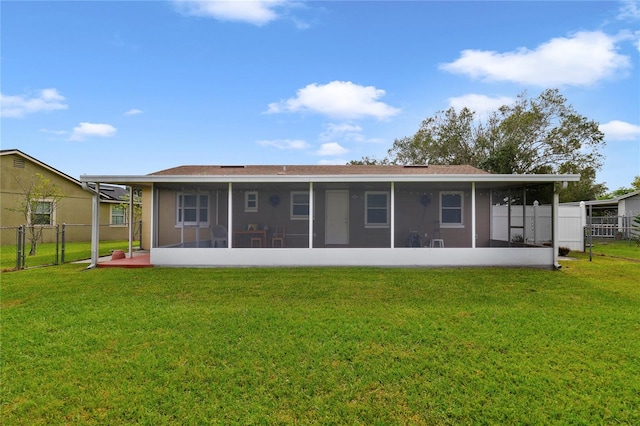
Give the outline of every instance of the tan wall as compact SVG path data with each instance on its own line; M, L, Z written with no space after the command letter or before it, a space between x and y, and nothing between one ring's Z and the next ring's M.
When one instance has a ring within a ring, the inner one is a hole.
M150 249L152 246L152 233L151 231L152 215L153 208L152 203L152 187L144 187L141 192L142 192L141 198L142 204L142 234L141 249Z
M92 221L92 194L82 189L81 185L66 178L21 156L15 155L2 155L0 159L0 226L7 227L13 227L24 225L26 221L23 214L11 210L19 208L24 196L18 180L26 186L30 184L38 172L45 178L49 179L59 187L64 197L56 203L54 214L54 225L68 224L66 231L66 241L85 241L90 240L91 234L90 226ZM100 218L101 228L101 240L118 239L126 239L128 235L127 227L117 226L109 226L111 216L110 203L100 203ZM24 168L14 167L14 159L24 160ZM52 231L46 235L55 235ZM70 226L82 224L86 226Z

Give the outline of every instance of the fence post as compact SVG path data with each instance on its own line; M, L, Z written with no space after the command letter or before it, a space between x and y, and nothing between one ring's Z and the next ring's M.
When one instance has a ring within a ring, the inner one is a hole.
M56 245L55 256L54 265L58 265L59 254L60 250L59 251L60 237L60 228L59 224L56 224L55 229L56 227Z
M60 263L63 264L65 263L65 240L66 224L64 223L62 224L61 239L61 259Z
M22 225L18 227L16 237L16 269L19 270L21 269L22 251L23 249L21 244L22 240L23 229Z

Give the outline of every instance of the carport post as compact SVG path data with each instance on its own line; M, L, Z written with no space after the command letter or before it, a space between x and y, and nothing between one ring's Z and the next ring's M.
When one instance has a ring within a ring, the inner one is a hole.
M91 246L91 257L90 264L87 269L97 267L99 258L99 230L100 220L99 215L100 185L97 181L95 184L95 188L91 188L87 182L82 182L82 188L87 191L92 193L92 223Z

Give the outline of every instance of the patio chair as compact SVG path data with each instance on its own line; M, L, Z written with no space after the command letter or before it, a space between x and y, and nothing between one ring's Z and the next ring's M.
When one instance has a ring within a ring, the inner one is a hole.
M410 229L409 232L409 236L407 239L407 247L422 247L422 244L420 236L417 229Z
M277 247L276 243L280 243L279 244L280 249L285 247L285 227L282 227L276 226L271 239L271 246L273 247Z
M228 247L228 233L226 227L218 224L211 228L211 243L213 248L220 247Z

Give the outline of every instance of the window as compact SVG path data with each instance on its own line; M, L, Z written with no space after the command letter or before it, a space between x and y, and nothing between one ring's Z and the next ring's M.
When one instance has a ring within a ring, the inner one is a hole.
M365 214L365 227L389 227L389 193L387 192L370 191L365 193L365 201L366 205Z
M177 201L177 216L176 226L192 226L199 225L203 227L208 227L209 223L209 194L195 194L179 193Z
M122 225L126 224L126 208L122 206L116 205L112 205L111 208L111 222L109 222L113 225Z
M49 201L39 201L34 203L34 209L32 217L32 225L53 225L53 202Z
M309 192L305 191L291 191L291 210L290 214L292 219L308 219L309 215Z
M256 191L248 191L246 192L245 193L245 212L257 212L258 210L258 192Z
M455 192L440 192L440 227L463 227L463 191L457 191Z

